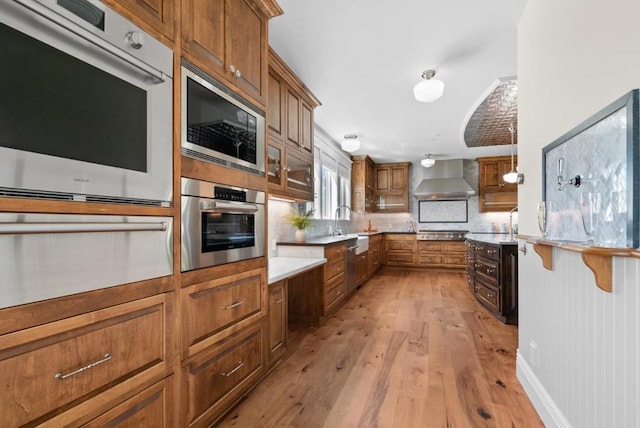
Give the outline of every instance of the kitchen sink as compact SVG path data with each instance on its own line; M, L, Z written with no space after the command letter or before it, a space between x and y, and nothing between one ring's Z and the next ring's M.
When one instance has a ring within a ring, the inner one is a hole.
M353 234L349 234L348 237L353 237L357 238L356 244L356 248L354 250L355 254L357 255L361 254L366 251L368 251L369 245L369 238L370 237L361 235Z

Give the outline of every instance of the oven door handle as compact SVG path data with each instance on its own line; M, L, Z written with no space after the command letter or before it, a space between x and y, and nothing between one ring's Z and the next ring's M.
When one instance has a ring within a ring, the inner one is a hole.
M85 233L108 232L126 232L149 231L167 231L167 225L165 222L151 223L92 223L0 223L0 235L11 234L37 234L60 233Z
M218 201L200 201L200 210L203 211L230 212L252 213L257 212L260 208L255 204L246 204L230 203Z
M70 21L64 18L51 13L47 8L33 1L27 0L13 0L44 18L65 29L99 48L104 50L126 62L132 66L148 74L161 83L166 81L167 76L164 72L160 71L120 49L101 39L81 26Z

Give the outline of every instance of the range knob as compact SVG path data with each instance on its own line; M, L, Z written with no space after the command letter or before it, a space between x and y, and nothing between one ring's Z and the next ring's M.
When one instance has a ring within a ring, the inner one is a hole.
M135 49L139 49L143 47L144 43L144 37L142 33L135 31L131 31L133 32L128 32L125 38L127 42L131 47Z

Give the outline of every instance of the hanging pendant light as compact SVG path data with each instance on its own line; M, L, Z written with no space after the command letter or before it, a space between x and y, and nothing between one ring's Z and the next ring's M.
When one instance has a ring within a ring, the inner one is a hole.
M353 152L359 149L360 147L360 141L358 140L358 136L354 134L347 134L349 135L345 135L343 140L341 143L341 149L347 152Z
M435 163L436 162L435 159L431 158L431 154L425 154L425 158L421 160L421 165L426 168L428 168L432 167Z
M413 92L416 100L422 102L431 102L437 100L442 96L444 88L444 84L441 80L435 79L435 70L425 70L421 76L423 80L414 86Z
M520 184L522 183L524 178L522 174L520 174L515 170L514 163L514 137L515 129L512 121L508 129L511 135L511 168L509 172L503 175L503 179L506 183L515 184L515 183Z

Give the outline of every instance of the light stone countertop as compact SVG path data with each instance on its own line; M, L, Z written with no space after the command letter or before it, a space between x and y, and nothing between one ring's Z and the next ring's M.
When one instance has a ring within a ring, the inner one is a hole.
M481 233L467 233L466 238L481 242L492 244L501 245L516 245L519 243L515 238L512 240L509 234L503 234Z
M268 259L268 284L272 284L278 281L306 271L322 265L328 260L322 257L322 258L290 257L273 257Z

